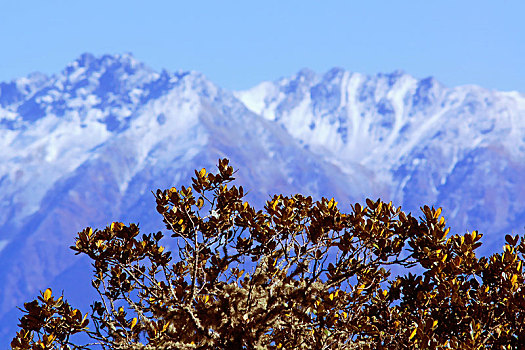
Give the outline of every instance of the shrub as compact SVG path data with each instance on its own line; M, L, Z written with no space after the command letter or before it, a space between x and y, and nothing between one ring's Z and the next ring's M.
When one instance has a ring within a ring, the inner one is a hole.
M291 196L274 195L260 211L244 201L245 193L242 187L232 186L234 171L226 158L218 163L218 172L196 171L190 187L173 188L155 193L157 208L171 237L174 254L163 246L163 232L140 235L138 225L115 222L101 230L87 228L78 233L73 250L92 258L94 278L92 283L100 298L92 303L90 313L84 315L47 289L35 300L25 304L19 330L11 345L13 349L82 349L96 346L106 349L350 349L455 348L468 349L517 347L525 342L525 294L523 270L524 238L507 236L504 251L488 258L475 256L482 234L475 232L450 236L440 209L422 207L422 217L416 218L381 200L366 200L366 206L354 204L349 213L342 213L334 199L316 201L299 194ZM75 345L70 335L85 333L93 340L91 344Z

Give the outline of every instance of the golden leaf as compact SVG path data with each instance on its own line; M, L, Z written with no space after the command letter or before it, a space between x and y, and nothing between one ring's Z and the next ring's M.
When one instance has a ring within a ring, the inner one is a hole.
M204 204L204 200L201 198L200 197L197 201L196 205L200 210Z
M44 293L43 297L46 302L48 301L52 294L52 290L49 288L48 287Z
M412 340L415 336L417 332L417 326L412 332L409 338L409 340Z

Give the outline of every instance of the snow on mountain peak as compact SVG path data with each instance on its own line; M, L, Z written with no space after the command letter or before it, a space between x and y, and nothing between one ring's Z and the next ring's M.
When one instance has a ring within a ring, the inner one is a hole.
M342 158L381 170L402 161L421 145L423 139L431 137L441 129L463 123L457 133L487 132L498 124L490 115L499 114L510 102L505 93L490 92L476 87L447 88L431 77L419 80L401 71L373 76L367 76L335 68L322 75L309 73L306 80L301 72L291 78L282 79L275 82L264 82L248 90L234 93L248 108L270 120L276 120L283 124L291 134L320 153L332 154L336 158ZM471 118L476 114L476 121L466 125L457 118ZM512 123L517 128L524 122L515 119ZM484 115L480 116L480 112L482 108Z

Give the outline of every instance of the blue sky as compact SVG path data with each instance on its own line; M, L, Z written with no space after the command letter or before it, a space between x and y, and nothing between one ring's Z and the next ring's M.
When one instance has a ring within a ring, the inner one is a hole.
M495 89L525 91L525 1L448 0L320 1L271 0L259 1L175 1L93 0L84 2L63 0L0 0L0 81L6 81L36 71L55 74L85 51L96 54L132 52L136 58L158 70L199 70L220 86L231 89L243 89L262 81L291 75L306 66L321 73L335 66L358 72L373 74L401 69L417 77L434 76L446 85L476 84Z

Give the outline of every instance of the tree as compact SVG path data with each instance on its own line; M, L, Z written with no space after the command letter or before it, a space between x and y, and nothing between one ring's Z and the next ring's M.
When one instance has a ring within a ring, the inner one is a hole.
M73 250L93 259L94 277L92 284L101 297L92 304L90 313L84 315L47 289L35 300L24 305L19 331L11 343L12 349L84 349L95 346L107 349L345 349L460 348L464 349L513 348L525 343L525 294L523 268L524 238L507 236L504 251L488 258L475 256L482 235L476 231L447 238L448 231L440 209L422 207L422 216L417 219L388 203L366 199L366 206L354 204L350 213L342 213L334 199L314 202L311 197L274 195L260 211L244 201L243 187L232 186L234 171L226 158L218 163L218 172L196 171L190 187L173 188L155 193L157 208L171 236L175 254L163 248L163 232L140 235L138 225L115 222L101 230L87 228L78 233ZM78 333L88 334L92 344L75 345L71 336ZM399 274L391 274L394 266Z

